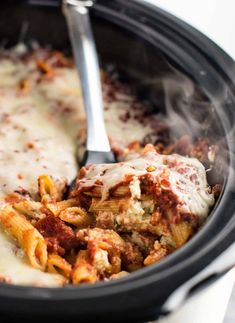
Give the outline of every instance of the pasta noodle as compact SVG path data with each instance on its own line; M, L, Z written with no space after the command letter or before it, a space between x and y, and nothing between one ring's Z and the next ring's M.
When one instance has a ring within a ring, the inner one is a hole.
M41 270L45 270L47 261L47 249L45 241L43 237L25 217L21 215L10 206L6 206L3 210L0 211L0 221L3 225L7 232L8 232L14 237L15 237L25 252L32 266Z
M80 250L78 254L74 268L72 272L72 280L73 284L88 283L93 283L97 281L98 279L97 272L95 268L89 263L89 257L87 251L83 250Z
M183 245L189 239L193 232L193 228L191 224L184 221L176 224L172 223L170 225L171 230L173 239L175 242L177 247L179 247Z
M106 211L110 211L116 213L117 213L121 210L127 209L130 204L131 200L129 199L115 199L102 201L99 199L97 199L93 198L92 201L89 211L91 212Z
M128 186L126 185L121 185L114 189L113 188L112 195L114 197L123 197L127 196L130 192L130 190ZM88 191L84 192L85 194L86 195L94 197L101 197L102 193L102 187L100 186L94 186L91 191Z
M71 274L72 268L72 266L63 258L56 254L50 254L48 257L47 266L47 270L52 273L57 273L62 275L69 279Z
M62 220L66 222L74 225L81 228L82 227L86 227L90 225L93 221L93 219L91 215L88 215L88 213L79 207L69 207L59 213L58 217Z
M110 280L114 280L119 279L125 277L129 274L127 271L120 271L119 273L111 275L110 278Z
M31 219L41 219L46 216L45 215L41 210L42 206L43 206L42 203L33 201L26 200L16 203L13 204L14 209L21 213L27 217Z
M60 198L59 193L56 187L54 182L50 176L46 175L41 175L38 180L39 192L41 197L43 201L51 200L55 201L59 199Z
M59 213L67 209L67 208L79 206L79 201L75 199L67 199L69 200L65 200L57 202L49 202L45 204L47 208L48 209L56 216L58 216Z

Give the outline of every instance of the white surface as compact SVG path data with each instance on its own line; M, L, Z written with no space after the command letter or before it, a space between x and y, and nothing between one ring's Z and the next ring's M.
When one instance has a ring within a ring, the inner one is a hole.
M183 306L179 310L172 314L154 323L218 323L222 323L223 321L226 310L231 293L233 284L235 277L235 269L234 268L212 285L198 295L192 298Z
M231 297L229 303L226 314L224 321L224 323L234 323L235 321L235 305L234 307L235 301L235 289L234 289Z
M235 0L198 0L194 1L186 0L145 0L160 7L177 16L193 26L205 34L215 42L229 54L235 60Z

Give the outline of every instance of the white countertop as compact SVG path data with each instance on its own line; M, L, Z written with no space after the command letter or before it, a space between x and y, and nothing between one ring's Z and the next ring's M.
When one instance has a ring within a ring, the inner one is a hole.
M210 38L226 51L234 60L235 58L235 0L198 0L194 1L186 0L145 0L148 2L156 5L177 16L193 26L202 32Z
M194 1L186 0L145 0L160 7L185 21L199 30L215 42L235 60L235 0L198 0ZM224 321L224 323L235 323L235 288L234 288Z

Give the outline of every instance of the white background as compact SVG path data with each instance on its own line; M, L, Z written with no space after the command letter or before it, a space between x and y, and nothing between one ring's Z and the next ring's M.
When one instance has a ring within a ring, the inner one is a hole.
M235 60L235 0L145 0L151 3L155 4L164 9L174 14L195 27L201 31L218 44Z

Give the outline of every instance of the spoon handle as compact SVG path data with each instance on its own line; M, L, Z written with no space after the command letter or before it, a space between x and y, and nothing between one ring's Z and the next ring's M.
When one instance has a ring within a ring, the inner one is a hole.
M87 0L64 0L64 12L66 16L75 62L80 75L80 79L82 88L83 99L87 117L87 140L86 149L89 151L101 151L105 152L110 151L110 146L105 127L103 109L103 105L101 85L98 60L95 44L91 27L88 8L93 5L93 1Z

